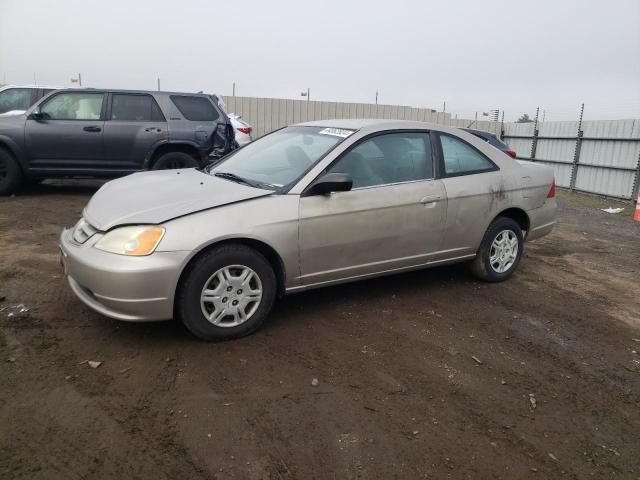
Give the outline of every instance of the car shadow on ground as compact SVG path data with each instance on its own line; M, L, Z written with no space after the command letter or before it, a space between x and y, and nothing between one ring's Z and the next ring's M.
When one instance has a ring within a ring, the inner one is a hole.
M335 315L336 311L349 310L355 306L374 301L385 302L410 300L414 303L417 297L423 297L424 293L447 286L458 286L462 288L478 283L469 272L466 264L452 265L390 275L382 277L316 289L286 296L276 301L274 308L266 322L253 336L268 336L277 335L280 329L285 328L292 322L312 322ZM186 328L176 319L163 322L122 322L108 319L90 311L92 316L108 322L114 333L128 336L130 340L154 337L155 342L197 342L206 344L190 334ZM424 309L431 309L431 305L424 303Z

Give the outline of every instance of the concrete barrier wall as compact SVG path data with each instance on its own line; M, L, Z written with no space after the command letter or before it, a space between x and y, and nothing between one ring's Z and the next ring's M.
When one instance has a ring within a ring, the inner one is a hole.
M462 119L452 119L451 114L444 112L436 112L431 109L394 105L296 100L286 99L223 96L227 112L237 114L253 126L253 137L257 138L272 131L285 126L306 121L342 118L369 118L402 119L427 122L459 127L467 127L474 120ZM479 121L473 124L472 128L489 131L496 134L500 134L500 122Z

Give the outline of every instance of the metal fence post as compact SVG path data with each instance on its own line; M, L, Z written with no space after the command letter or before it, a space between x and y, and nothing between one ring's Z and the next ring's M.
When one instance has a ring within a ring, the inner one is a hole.
M638 196L638 194L640 190L640 154L639 152L634 178L632 190L632 201L633 201L637 202Z
M537 107L536 112L536 114L534 124L534 129L532 141L530 157L530 158L532 162L535 158L537 146L538 134L538 125L539 107Z
M569 190L572 191L574 190L576 181L580 155L582 139L583 137L582 124L584 108L584 103L582 103L581 107L577 134L573 160L572 165Z

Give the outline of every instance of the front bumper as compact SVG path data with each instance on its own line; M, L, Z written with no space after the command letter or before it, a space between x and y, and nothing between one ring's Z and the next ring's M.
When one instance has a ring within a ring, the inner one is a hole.
M60 237L61 261L71 289L85 304L101 314L118 320L133 321L167 320L172 318L175 288L181 271L189 252L184 251L170 252L156 252L148 256L132 257L104 252L93 247L101 235L97 234L82 245L74 242L71 236L71 230L63 230Z

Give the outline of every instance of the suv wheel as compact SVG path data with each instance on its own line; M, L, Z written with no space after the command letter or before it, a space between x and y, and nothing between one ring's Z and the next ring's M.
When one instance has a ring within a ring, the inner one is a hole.
M153 165L152 169L155 170L188 168L196 168L200 166L198 161L193 157L188 154L181 152L169 152L160 156Z
M505 217L498 217L489 227L484 237L476 257L471 264L472 273L482 280L490 282L504 281L511 276L519 264L523 251L523 239L521 227L513 220Z
M0 195L9 195L18 190L22 183L23 177L20 167L14 157L4 149L0 148Z
M207 252L188 267L178 287L175 308L177 316L194 335L204 340L213 341L233 339L253 333L265 321L273 306L277 290L276 276L270 264L262 254L244 245L227 244L217 247Z

